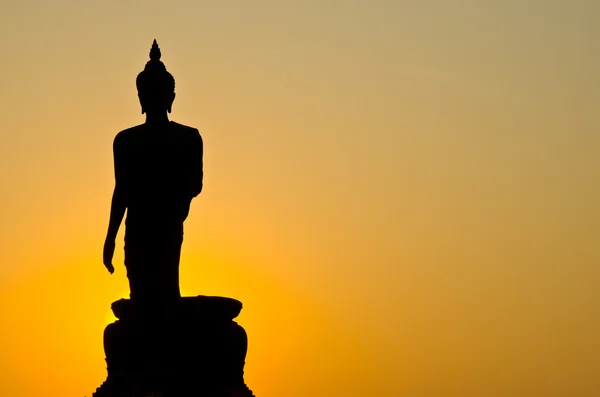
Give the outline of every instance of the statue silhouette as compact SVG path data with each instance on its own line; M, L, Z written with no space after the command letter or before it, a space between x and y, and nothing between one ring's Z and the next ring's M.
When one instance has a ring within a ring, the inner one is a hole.
M244 382L244 372L248 341L246 331L234 321L242 309L242 303L236 299L214 296L195 296L181 297L179 286L179 264L184 222L188 215L191 201L202 191L203 167L203 142L198 130L170 121L168 117L175 97L173 77L160 60L161 54L155 39L150 52L150 59L136 81L139 99L146 122L118 133L113 142L115 181L108 230L104 246L103 261L110 274L114 272L113 259L116 236L126 211L125 250L125 265L130 286L130 299L121 299L110 305L117 319L104 329L104 349L106 357L107 379L93 392L93 397L195 396L238 397L253 397L253 393Z
M103 252L103 261L110 274L114 272L113 259L116 236L123 218L127 210L125 237L125 263L132 301L169 300L180 298L179 279L179 266L180 252L183 240L183 224L188 215L191 200L202 191L203 169L203 141L197 129L170 121L168 117L175 97L175 80L160 60L161 52L155 39L150 52L150 59L141 73L137 77L136 82L142 113L147 115L145 123L119 132L114 140L113 150L114 154L115 187L112 199L110 219Z

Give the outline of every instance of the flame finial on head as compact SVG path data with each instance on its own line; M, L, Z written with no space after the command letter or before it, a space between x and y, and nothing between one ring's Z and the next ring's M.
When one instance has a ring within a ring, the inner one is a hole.
M149 58L150 56L150 60L154 60L159 61L161 57L161 52L156 40L155 38L154 40L150 51Z

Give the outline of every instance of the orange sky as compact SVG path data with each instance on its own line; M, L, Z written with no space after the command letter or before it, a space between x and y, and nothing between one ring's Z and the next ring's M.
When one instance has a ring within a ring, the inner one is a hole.
M175 77L177 94L172 119L199 128L205 141L205 190L194 202L186 225L181 270L183 293L232 296L245 303L239 322L250 334L246 381L259 397L341 396L584 397L600 395L600 299L599 286L600 174L600 90L599 5L591 1L465 1L458 4L442 1L193 1L96 1L22 1L0 5L0 95L2 143L0 152L0 308L0 395L15 397L89 396L106 377L101 332L112 319L109 303L128 294L120 233L115 274L110 276L100 263L113 183L111 142L118 131L143 121L135 90L135 76L144 67L153 38L158 40L166 66Z

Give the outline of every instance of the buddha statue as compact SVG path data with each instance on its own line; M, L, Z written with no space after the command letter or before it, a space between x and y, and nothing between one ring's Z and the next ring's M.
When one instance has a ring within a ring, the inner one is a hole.
M168 120L175 97L175 81L161 60L161 52L155 39L150 50L150 59L137 77L136 83L141 110L146 118L145 123L119 132L113 142L115 185L112 199L109 224L103 251L103 262L110 273L114 272L113 259L116 236L125 213L125 265L129 282L131 300L139 302L177 299L181 297L179 286L179 265L183 236L183 224L188 215L191 201L203 190L203 143L199 130Z

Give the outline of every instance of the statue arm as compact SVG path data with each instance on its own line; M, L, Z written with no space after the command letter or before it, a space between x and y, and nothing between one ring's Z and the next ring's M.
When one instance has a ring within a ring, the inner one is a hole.
M115 240L126 209L126 204L123 187L124 180L123 179L125 170L124 167L123 147L118 134L113 145L115 173L115 187L112 198L109 224L103 250L103 262L108 271L112 274L114 271L114 267L112 261L115 249Z
M201 135L196 129L191 144L191 168L190 193L192 198L197 196L201 193L203 186L203 141Z
M125 169L123 148L118 135L113 144L115 176L115 186L112 198L109 225L106 239L115 240L126 209L126 204L124 192L124 179Z
M109 225L107 233L107 239L115 240L121 223L125 213L126 206L121 193L118 187L115 187L112 198L110 216Z

